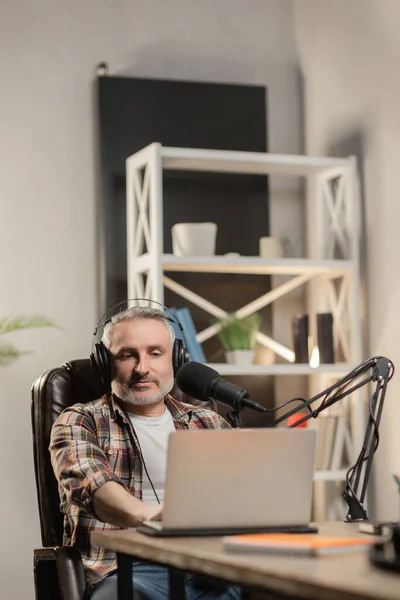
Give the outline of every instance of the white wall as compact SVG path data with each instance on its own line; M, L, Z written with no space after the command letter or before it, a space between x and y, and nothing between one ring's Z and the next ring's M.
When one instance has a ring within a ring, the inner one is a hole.
M360 141L365 192L367 292L368 356L383 354L400 367L400 311L400 277L397 266L400 249L399 223L400 213L399 189L400 99L400 80L398 76L398 67L400 59L400 4L394 0L338 0L331 2L316 0L298 0L295 4L295 19L299 52L305 80L306 132L307 151L312 154L329 153L334 148L351 148L350 137ZM380 445L375 458L373 494L371 504L379 518L400 519L398 493L391 474L400 471L400 438L398 431L400 420L400 378L396 373L389 387L383 415Z
M67 359L88 356L97 315L97 277L95 215L95 138L92 83L95 65L102 60L109 62L111 73L198 80L266 84L269 92L269 137L271 150L278 152L297 152L300 143L299 100L291 0L149 0L142 2L131 0L94 0L62 2L51 0L0 0L0 308L0 317L10 313L42 312L61 324L66 331L46 330L15 334L12 339L22 348L33 350L33 354L0 371L1 414L2 490L0 501L2 520L0 555L0 598L33 598L32 548L40 543L31 453L30 386L35 376ZM277 214L278 225L286 220Z

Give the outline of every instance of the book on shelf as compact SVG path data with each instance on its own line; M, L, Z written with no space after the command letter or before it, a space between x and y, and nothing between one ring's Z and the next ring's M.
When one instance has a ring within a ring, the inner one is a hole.
M177 320L182 325L186 342L187 348L189 350L190 360L203 363L207 361L202 347L196 337L197 334L193 320L190 311L187 307L183 308L171 308L170 310L174 315ZM176 323L171 323L174 329L176 337L183 339L182 333L179 327Z
M258 534L242 534L223 537L222 542L223 548L228 551L263 553L295 555L314 556L318 556L366 550L373 543L375 539L345 536L340 537L315 534L275 533L260 533Z

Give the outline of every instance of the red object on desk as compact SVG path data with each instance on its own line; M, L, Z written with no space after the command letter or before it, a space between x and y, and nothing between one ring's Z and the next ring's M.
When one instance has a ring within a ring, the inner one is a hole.
M289 427L293 425L303 418L306 414L295 414L288 417L287 423L288 427ZM304 422L298 425L295 425L296 428L303 428L307 427L307 425L308 421L304 421Z

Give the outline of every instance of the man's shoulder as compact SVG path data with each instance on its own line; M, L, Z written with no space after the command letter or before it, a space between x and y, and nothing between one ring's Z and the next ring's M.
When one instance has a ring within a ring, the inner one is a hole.
M56 419L55 424L66 423L76 419L81 419L86 417L91 418L95 418L100 415L104 417L106 413L110 413L109 396L106 394L99 398L85 403L76 403L64 409Z
M204 408L177 400L170 395L167 395L167 406L174 416L176 416L176 412L180 415L188 415L192 424L196 425L200 428L230 428L230 426L225 419L212 410L207 408Z

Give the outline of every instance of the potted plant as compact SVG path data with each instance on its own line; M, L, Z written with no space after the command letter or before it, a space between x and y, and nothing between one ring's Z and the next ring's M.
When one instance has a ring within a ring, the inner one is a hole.
M23 355L29 353L28 351L21 351L13 344L7 341L2 341L2 335L12 332L24 329L32 328L53 327L58 327L53 322L43 315L38 315L24 316L18 315L16 316L8 316L0 319L0 366L4 366L13 362Z
M254 358L255 334L259 329L261 323L261 319L258 312L243 318L238 318L234 313L219 321L220 329L218 335L225 350L226 358L227 362L233 364L252 364Z

